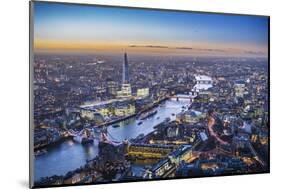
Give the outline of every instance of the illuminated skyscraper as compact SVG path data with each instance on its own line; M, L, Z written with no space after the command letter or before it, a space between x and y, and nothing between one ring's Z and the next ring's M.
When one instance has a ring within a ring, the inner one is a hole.
M128 60L126 52L124 55L123 71L122 77L123 83L124 84L129 84L129 72L128 68L129 70L128 64Z
M118 91L117 93L117 97L122 98L124 98L131 97L132 93L131 86L129 82L129 73L128 60L127 55L125 52L124 57L123 69L122 78L122 82L121 91Z

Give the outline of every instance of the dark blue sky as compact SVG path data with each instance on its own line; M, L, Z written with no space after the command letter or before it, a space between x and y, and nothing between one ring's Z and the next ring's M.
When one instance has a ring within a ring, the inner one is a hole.
M171 47L190 47L198 49L220 49L227 50L231 49L243 51L267 52L268 38L268 22L267 17L227 15L221 14L213 14L186 12L133 9L110 7L103 7L63 4L35 2L35 40L40 41L41 48L45 44L46 48L51 47L50 40L55 46L58 42L77 43L81 44L90 42L97 43L97 46L102 43L106 45L112 44L121 46L138 45L142 46L149 45L161 45Z

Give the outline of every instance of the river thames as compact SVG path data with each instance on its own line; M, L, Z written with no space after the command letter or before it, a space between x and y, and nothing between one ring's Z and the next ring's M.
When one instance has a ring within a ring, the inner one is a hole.
M35 180L38 180L42 177L57 175L63 175L70 171L78 168L86 163L86 160L92 159L98 155L98 140L95 140L94 144L86 146L75 142L71 139L69 139L53 147L48 148L46 154L36 157L35 160L34 171L35 169ZM135 138L141 134L146 135L154 130L154 126L162 122L167 118L173 120L176 118L176 114L182 112L182 106L189 106L190 102L189 100L181 98L178 102L174 99L168 100L164 102L154 109L157 109L157 114L153 115L153 116L142 121L142 124L139 125L140 120L133 118L123 121L119 123L120 127L116 127L108 126L107 130L113 140L121 141L125 139L130 139Z

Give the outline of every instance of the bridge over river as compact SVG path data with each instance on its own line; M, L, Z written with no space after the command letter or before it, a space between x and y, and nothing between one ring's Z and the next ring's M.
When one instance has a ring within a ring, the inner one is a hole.
M56 146L47 149L47 153L42 155L35 158L35 163L34 167L35 173L35 181L42 177L57 175L63 175L70 171L80 167L85 164L86 160L91 159L98 155L98 139L94 139L93 143L89 145L83 145L71 139L69 139L61 143ZM182 106L189 106L191 101L187 98L179 98L178 102L177 98L172 98L165 101L155 108L158 113L145 120L143 120L141 125L137 124L141 121L134 117L133 117L124 121L119 122L120 127L114 127L111 125L107 127L107 131L111 134L109 136L111 140L122 141L126 139L130 139L135 138L141 134L145 135L153 131L155 129L153 127L165 121L166 118L169 118L174 121L176 117L175 114L180 113L182 109ZM98 136L98 133L95 133L95 136Z
M36 181L42 177L57 175L63 175L72 170L76 169L85 164L86 160L92 159L98 155L98 139L94 139L93 143L89 145L82 145L78 143L71 139L65 141L54 147L49 148L47 153L42 155L35 158L34 168L35 176L34 180ZM188 95L177 95L179 96L174 96L169 99L162 102L161 105L154 107L157 109L157 113L145 120L142 120L142 124L139 124L140 120L135 117L116 123L121 127L113 127L113 125L108 126L107 130L110 134L112 140L121 141L126 139L130 139L135 138L140 135L145 135L153 131L155 126L163 122L169 117L171 121L176 119L176 115L182 111L182 106L186 107L190 105L192 101Z

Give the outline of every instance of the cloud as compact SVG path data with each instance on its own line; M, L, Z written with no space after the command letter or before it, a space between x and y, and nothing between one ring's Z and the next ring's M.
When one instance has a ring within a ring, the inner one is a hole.
M220 52L225 52L225 50L219 49L199 49L197 50L207 51Z
M154 45L130 45L129 47L137 48L141 47L150 48L170 48L168 46L164 46Z
M131 45L128 47L137 48L141 47L144 48L160 48L171 49L186 50L202 51L211 52L225 52L225 50L219 49L204 49L200 48L184 47L185 46L181 47L171 47L167 46L155 45Z
M265 52L257 51L244 51L245 55L246 54L258 55L265 54Z
M192 50L194 48L188 47L176 47L176 49L188 50Z

